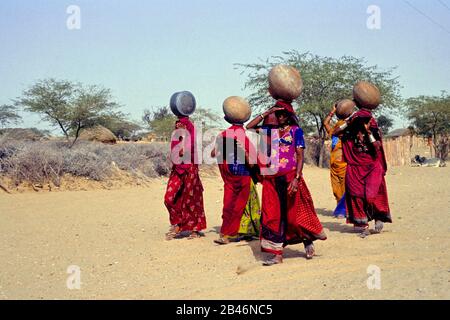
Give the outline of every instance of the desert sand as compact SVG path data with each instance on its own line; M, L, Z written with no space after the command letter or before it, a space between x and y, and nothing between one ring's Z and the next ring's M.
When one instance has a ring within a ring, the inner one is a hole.
M317 256L312 260L305 260L303 245L287 247L284 264L271 267L261 267L262 255L257 241L218 246L213 243L221 222L222 184L220 176L209 176L203 178L208 227L203 238L193 240L183 239L166 241L163 236L168 227L168 217L162 201L167 179L158 179L144 187L126 187L114 190L101 190L50 192L0 193L0 299L450 299L450 168L391 168L387 176L393 224L386 224L382 234L360 239L344 221L334 219L331 213L335 206L327 170L307 167L304 174L320 218L329 236L328 240L316 243ZM79 266L81 271L81 286L79 290L68 290L66 283L68 277L67 268L72 265ZM369 290L367 283L369 266L378 266L381 271L381 289Z

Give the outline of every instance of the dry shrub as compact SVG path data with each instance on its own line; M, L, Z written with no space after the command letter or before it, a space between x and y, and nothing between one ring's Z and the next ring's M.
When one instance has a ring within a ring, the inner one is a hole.
M169 174L170 164L168 157L168 144L131 144L110 145L81 141L70 149L68 143L61 141L14 142L9 140L0 139L0 174L10 177L17 184L22 182L41 183L51 182L59 186L61 177L65 174L100 181L108 180L113 174L113 166L139 177L144 176L150 178Z

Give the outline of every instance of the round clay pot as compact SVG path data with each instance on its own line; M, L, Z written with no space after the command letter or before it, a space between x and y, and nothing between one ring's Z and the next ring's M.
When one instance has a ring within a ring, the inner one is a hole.
M248 102L244 98L236 96L231 96L226 99L223 103L223 111L225 115L225 119L229 122L234 123L244 123L248 121L251 115L251 108Z
M292 66L284 65L278 65L273 67L269 73L269 92L273 98L277 100L280 99L285 101L290 102L296 99L300 96L302 91L303 85L302 79L299 71Z
M344 99L340 101L339 101L336 108L336 116L340 119L345 119L349 117L355 110L356 108L356 103L352 100L348 99Z
M381 102L381 95L379 89L374 85L366 81L361 81L356 83L353 89L353 94L354 98L358 105L360 107L372 110L378 107Z

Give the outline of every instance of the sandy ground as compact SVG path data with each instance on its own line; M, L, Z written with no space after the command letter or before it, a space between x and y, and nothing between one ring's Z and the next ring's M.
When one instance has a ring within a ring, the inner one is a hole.
M305 260L303 245L288 247L284 264L268 268L262 267L258 241L237 243L226 246L213 245L221 220L222 184L219 177L204 178L206 208L208 223L205 237L197 240L163 240L168 226L168 218L162 200L165 184L165 180L155 180L150 186L109 190L0 194L0 299L258 299L450 299L450 168L392 168L387 177L394 223L387 226L382 234L360 239L352 231L352 227L332 217L331 212L335 205L328 179L328 170L305 168L305 178L310 189L321 220L329 235L328 241L316 243L318 256L310 261ZM81 289L69 290L66 283L69 276L66 269L73 264L81 269ZM368 266L378 266L381 271L381 289L368 290Z

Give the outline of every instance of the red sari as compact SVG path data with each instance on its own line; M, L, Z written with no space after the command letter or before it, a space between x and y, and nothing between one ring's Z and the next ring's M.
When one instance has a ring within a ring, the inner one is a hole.
M171 175L170 175L164 200L165 205L168 211L171 225L177 225L181 231L200 231L206 228L206 218L204 210L203 195L203 187L199 176L198 165L194 163L196 158L195 127L188 117L181 117L176 123L176 129L185 129L184 133L180 133L184 138L177 140L172 139L171 146L171 157L173 164ZM182 162L178 155L178 150L183 147L184 154Z
M245 164L245 159L242 158L243 152L240 159L235 159L238 158L237 146L234 141L239 141L241 145L245 148L245 152L250 155L254 154L254 148L245 133L243 125L233 125L221 133L220 137L223 141L218 141L219 151L221 155L218 160L220 172L224 183L223 211L222 216L223 221L220 234L231 237L237 236L240 228L240 222L250 195L251 183L251 176ZM234 143L227 146L226 139ZM232 148L234 150L227 150L227 147Z
M369 221L374 220L392 223L389 206L385 178L387 167L383 146L381 134L378 125L371 112L362 108L356 114L357 119L350 125L344 133L342 140L344 158L347 163L346 180L346 202L348 213L348 217L347 222L353 224L358 227L367 227ZM380 148L376 149L363 132L365 132L364 123L369 123L371 132L380 144Z
M279 154L274 154L276 150L272 150L272 157L276 159L276 163L271 164L278 168L276 175L263 175L262 180L263 189L262 194L261 249L265 252L281 255L285 246L289 244L303 243L308 244L318 239L325 240L326 236L316 213L311 195L303 178L298 181L298 191L292 196L288 196L288 186L294 179L296 175L297 159L296 148L304 148L303 132L298 126L293 126L287 135L279 138L277 136L273 137L272 146L279 144Z

